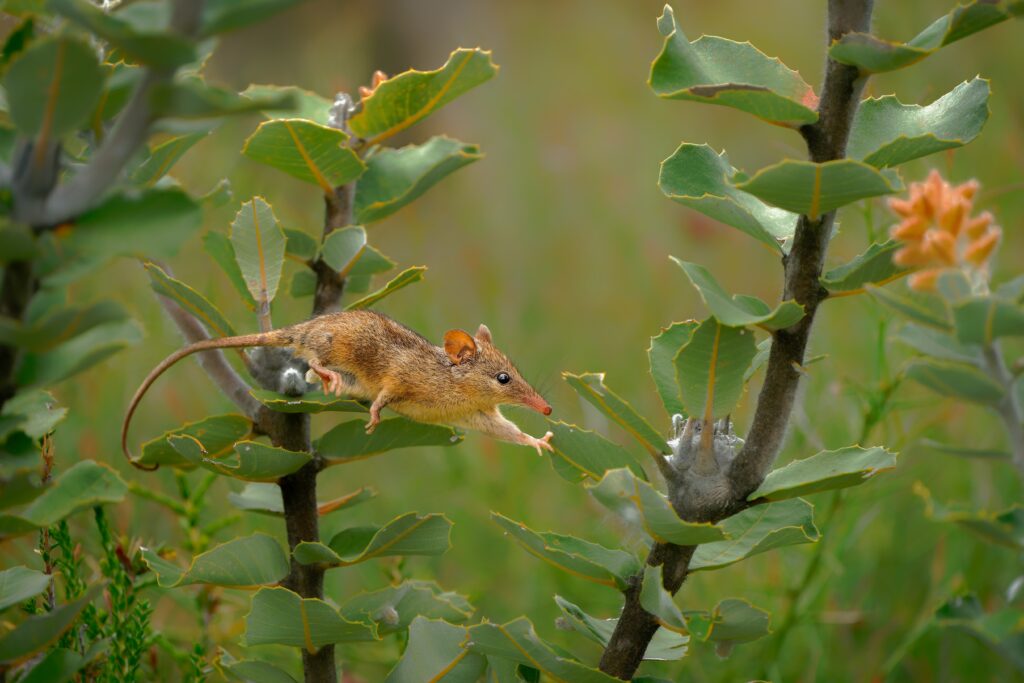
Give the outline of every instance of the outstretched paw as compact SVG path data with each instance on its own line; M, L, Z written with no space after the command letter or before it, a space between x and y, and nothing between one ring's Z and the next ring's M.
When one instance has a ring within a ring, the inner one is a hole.
M546 450L550 452L554 450L550 443L550 440L553 436L553 432L547 431L544 436L538 439L531 437L532 441L531 445L536 449L538 455L543 455L542 450Z
M371 419L366 423L365 428L365 432L368 436L373 433L380 422L379 416L371 416Z

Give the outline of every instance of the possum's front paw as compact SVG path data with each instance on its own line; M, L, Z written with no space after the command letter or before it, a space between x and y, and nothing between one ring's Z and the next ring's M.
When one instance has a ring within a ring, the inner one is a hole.
M542 451L546 450L550 452L554 450L550 443L550 439L554 436L552 432L548 430L543 437L539 438L530 437L531 441L527 444L534 447L539 455L543 455Z

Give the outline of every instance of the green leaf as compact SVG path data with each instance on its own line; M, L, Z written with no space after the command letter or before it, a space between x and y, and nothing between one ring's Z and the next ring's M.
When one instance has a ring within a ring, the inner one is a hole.
M206 418L202 420L184 425L143 444L141 456L136 460L143 465L166 465L181 466L190 464L167 442L170 437L188 435L197 439L202 443L207 458L215 459L225 454L233 447L234 443L244 438L251 433L252 423L244 416L236 414L226 414Z
M50 584L52 576L20 565L0 571L0 611L4 610L13 605L21 603L43 592Z
M757 344L756 349L756 353L749 366L745 372L743 378L743 382L747 383L762 366L766 364L770 356L772 342L772 338L768 337Z
M1002 387L984 373L973 366L961 363L927 358L921 358L908 364L905 370L905 375L945 397L953 397L985 405L996 406L1003 398L1005 393Z
M687 415L708 420L720 418L730 413L738 401L743 390L743 377L756 352L756 347L753 333L744 328L726 327L713 318L708 318L697 327L688 343L680 349L675 359L676 374L683 404Z
M750 194L740 191L727 180L738 172L731 166L725 153L717 154L707 145L683 143L672 156L662 162L659 178L659 188L670 199L702 213L713 219L734 227L780 252L788 250L788 242L792 239L798 218L796 214L771 206Z
M312 654L325 645L340 642L363 642L379 640L375 625L361 622L350 622L339 615L338 611L322 600L314 599L304 599L290 590L279 587L263 587L258 590L252 601L252 608L246 619L245 642L247 646L274 644L303 648Z
M904 189L899 176L892 170L879 170L863 162L847 159L818 163L787 159L760 170L751 177L736 183L738 189L749 193L768 203L786 210L805 215L814 220L824 214L861 199L898 192Z
M639 479L626 469L608 471L598 483L588 485L588 490L597 500L624 519L641 521L645 531L658 542L682 545L695 545L724 540L726 535L721 527L708 523L686 522L679 517L665 495L656 490L652 485Z
M52 350L68 340L93 328L108 323L125 323L128 319L127 311L114 301L104 300L85 307L64 306L66 291L54 288L42 291L33 298L25 312L24 322L10 318L0 318L0 343L18 347L38 354Z
M323 435L315 445L315 449L326 461L325 466L342 464L362 459L388 451L402 448L434 446L451 446L461 442L464 438L449 427L420 423L401 417L384 419L376 428L372 434L365 434L365 423L360 420L344 422L336 426Z
M953 307L953 316L957 338L961 343L987 345L1002 337L1015 336L1024 336L1024 308L993 296L973 298L957 304Z
M525 616L504 624L485 623L470 628L468 649L476 653L503 658L540 669L555 681L570 681L574 683L620 683L618 679L586 666L561 654L538 636L531 622Z
M117 49L133 61L163 69L174 69L195 60L196 52L191 41L182 36L164 31L140 31L130 23L121 19L116 12L107 12L85 0L48 0L49 7L78 25L86 29Z
M815 542L821 537L813 522L813 507L804 500L798 498L752 507L724 520L719 524L731 539L702 545L697 548L690 563L690 571L717 569L778 547L796 544Z
M297 683L296 679L286 672L276 666L265 661L252 659L246 660L238 660L222 649L219 649L213 664L220 672L244 683Z
M988 1L976 0L955 7L951 12L935 21L907 43L886 41L865 33L848 33L832 43L829 52L830 57L842 63L857 66L865 73L877 73L899 69L918 62L943 47L972 34L1021 13L1022 7L1019 0Z
M919 323L942 330L952 330L952 324L949 319L949 314L944 305L936 297L918 293L912 294L897 293L890 289L885 289L871 285L866 285L865 289L873 298L884 306L901 314Z
M358 594L346 602L339 611L343 617L350 620L376 623L380 636L406 630L415 619L441 619L456 623L465 621L472 616L473 608L463 596L450 592L444 592L435 582L412 580L407 580L398 585L371 592Z
M367 246L367 238L365 230L362 226L354 226L333 231L326 237L320 250L320 258L343 277L347 276L362 256Z
M242 205L231 225L230 237L238 265L250 293L261 308L267 308L276 296L284 261L286 239L270 205L261 197L256 196Z
M349 120L349 125L352 131L359 136L368 139L368 144L375 144L404 130L469 90L488 80L497 73L497 67L491 62L491 52L477 49L459 49L453 52L444 66L436 70L426 72L411 70L391 78L378 85L371 95L363 99L363 109Z
M244 96L264 101L270 99L285 97L291 98L292 106L288 108L271 110L263 113L269 118L295 118L308 120L323 125L328 125L330 118L330 111L332 104L330 100L313 92L293 86L259 85L249 85L241 94Z
M152 287L158 294L168 297L201 322L216 336L220 337L235 336L235 330L218 309L202 295L186 284L169 276L157 265L153 263L146 263L145 267L150 278Z
M273 584L285 578L290 569L288 558L278 541L265 534L257 533L250 536L234 539L194 557L188 569L183 569L147 548L141 550L142 558L157 577L158 584L165 589L200 583L231 587L252 587L267 584Z
M328 544L308 542L299 543L292 552L295 560L303 564L314 564L319 563L334 567L344 567L380 557L421 555L426 556L441 555L451 547L450 540L451 521L443 514L433 513L422 515L407 513L382 526L364 526L348 528L335 535Z
M204 249L223 269L229 280L242 299L251 310L255 310L256 305L255 300L249 291L238 264L234 249L228 236L224 234L215 232L206 232L203 237Z
M352 287L353 278L366 277L385 272L392 269L397 264L372 246L368 244L363 250L359 258L351 268L348 274L349 280L349 289Z
M367 412L368 408L365 404L353 399L344 399L322 394L312 393L297 397L266 390L255 389L249 392L253 397L267 407L278 412L291 413L318 413L326 411L339 412Z
M963 505L947 505L934 500L929 490L919 482L915 482L913 492L924 500L926 507L926 515L934 521L956 523L989 542L1017 550L1024 550L1024 507L1015 504L1003 512L977 511Z
M640 592L639 601L642 608L655 617L661 627L680 634L688 634L688 628L683 616L672 597L663 585L663 575L662 566L653 567L647 564L644 569L643 581Z
M672 8L666 5L658 23L658 30L665 38L662 50L652 64L649 85L658 96L667 99L689 100L727 106L749 113L770 123L794 128L817 121L818 96L797 72L787 68L778 58L770 58L749 43L741 43L714 36L702 36L691 44L677 24Z
M22 677L18 679L20 683L65 683L72 680L77 672L83 668L88 662L85 657L75 651L64 648L56 647L48 650L44 656Z
M240 28L250 24L261 22L276 14L297 4L302 0L248 0L242 4L234 0L206 0L203 5L200 20L200 35L204 37Z
M256 482L247 484L240 493L228 493L228 500L239 509L277 516L283 516L284 508L280 488L277 484ZM371 487L361 487L355 491L330 501L318 502L318 512L321 517L339 510L347 509L377 496L377 491Z
M984 612L976 595L970 594L956 596L937 610L935 615L936 623L941 627L952 628L970 635L1004 658L1015 667L1018 672L1024 672L1024 653L1021 646L1024 639L1024 612L1017 608L1010 607L989 613Z
M150 97L150 102L154 115L164 118L179 119L202 119L294 108L295 104L290 93L269 93L265 96L251 95L247 97L231 91L208 85L203 79L196 77L184 77L173 81L154 85Z
M719 602L711 612L701 611L687 612L686 617L687 627L693 638L703 642L740 643L753 641L769 634L770 613L752 605L744 599L729 598Z
M967 144L979 134L988 118L989 82L980 78L962 83L941 98L927 106L902 104L895 96L865 99L856 111L848 145L848 157L859 159L878 168L895 166L910 160Z
M676 378L674 360L680 349L688 343L699 322L690 320L683 322L673 323L667 328L662 329L661 333L651 339L648 355L650 372L664 408L670 417L678 414L686 416Z
M425 144L405 146L399 149L384 149L367 158L367 170L356 187L355 210L355 221L362 223L371 223L385 218L416 199L449 174L483 157L476 145L467 144L442 136L435 136Z
M997 286L994 292L995 296L1017 304L1024 304L1024 274L1023 274Z
M947 444L937 441L929 439L922 439L921 445L938 452L942 453L970 459L987 460L1007 460L1011 457L1008 451L1000 449L984 448L974 448Z
M566 623L579 633L606 648L619 619L598 619L588 614L576 605L556 595L555 601L565 618ZM690 637L665 629L659 629L651 639L644 654L643 660L679 660L687 654ZM644 677L637 677L632 680L636 683L649 679Z
M26 225L3 223L0 226L0 265L16 261L28 261L36 257L38 250L33 233Z
M773 309L758 298L744 295L729 295L714 278L708 270L702 266L669 256L673 261L681 267L715 318L721 323L730 327L759 326L770 331L787 328L800 321L804 313L804 308L793 300L784 301Z
M627 468L640 478L646 479L645 472L630 452L595 432L582 429L574 425L559 422L549 424L554 435L550 442L555 452L550 454L553 465L558 473L569 481L578 482L587 477L598 481L608 470Z
M62 421L68 412L67 408L59 406L53 395L49 392L39 389L23 389L5 402L0 412L0 416L20 418L16 428L33 439L38 439L52 432L58 423Z
M260 124L256 131L246 140L242 153L258 162L268 165L296 178L319 186L325 194L333 195L334 188L357 179L367 168L353 150L345 146L349 136L341 130L300 119L271 119Z
M20 661L49 646L71 627L81 612L102 591L102 584L96 584L86 591L84 596L74 601L56 606L52 611L29 617L14 629L0 638L0 665L8 665Z
M284 228L284 232L286 237L286 255L303 262L312 260L316 257L319 247L316 239L302 230Z
M420 281L428 268L425 266L416 266L405 269L391 280L382 288L358 300L347 305L345 310L359 310L367 308L393 293L413 283Z
M883 243L874 243L864 252L849 262L828 271L819 280L832 296L842 293L851 293L861 290L868 284L880 285L894 279L906 271L906 269L893 263L891 255L903 245L895 240L889 240Z
M604 373L586 373L579 376L563 371L563 377L574 390L603 414L617 423L651 452L665 454L671 452L664 437L657 432L631 405L607 387L604 383Z
M247 481L273 482L300 469L313 458L312 453L291 451L251 441L241 441L234 444L234 452L222 456L212 457L207 454L201 441L191 435L179 435L166 438L172 448L190 464L220 474Z
M40 353L28 353L23 356L16 375L17 383L23 386L38 385L51 385L64 380L101 362L120 350L141 340L142 334L135 321L120 321L97 325L65 342L51 351Z
M152 188L138 193L115 195L78 218L66 239L62 240L65 248L86 256L107 259L116 256L135 256L166 260L177 255L183 243L189 239L202 224L201 208L185 193L178 189L164 189Z
M773 501L802 496L824 491L855 486L863 483L877 474L895 468L897 455L880 447L865 448L854 446L836 450L824 451L805 459L793 461L783 467L770 472L759 487L748 496L747 500L763 499Z
M639 572L641 567L639 560L633 554L617 549L611 549L571 536L547 532L535 532L523 524L492 511L491 519L531 554L570 574L599 584L624 590L630 577Z
M385 679L385 683L421 683L426 680L441 683L477 683L485 671L488 662L483 656L463 648L468 636L466 628L450 624L444 621L417 616L410 626L408 643L402 657Z
M123 500L127 492L127 485L116 472L107 466L91 460L81 460L58 476L50 487L19 513L0 514L0 539L50 526L81 510L108 503L116 503Z
M166 175L175 164L189 149L209 135L209 131L201 131L172 137L159 144L152 149L148 158L130 173L133 182L146 186L151 186Z
M65 37L37 41L18 55L8 68L2 81L11 120L21 133L42 141L53 140L84 126L93 111L103 89L105 74L99 63L94 49L80 41Z

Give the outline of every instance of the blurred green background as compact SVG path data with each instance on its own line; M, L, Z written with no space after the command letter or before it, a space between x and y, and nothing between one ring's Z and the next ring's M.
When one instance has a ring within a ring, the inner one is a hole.
M705 264L729 290L777 300L782 281L778 259L751 239L667 200L656 187L659 164L684 140L727 150L733 165L750 172L786 156L804 157L800 136L726 108L657 100L646 85L648 67L662 43L654 25L661 2L318 0L226 37L205 69L211 80L241 90L251 83L296 84L328 96L366 84L374 70L436 69L457 46L492 49L499 76L405 133L405 143L441 133L481 146L487 157L444 181L416 203L371 228L369 240L401 265L428 265L426 281L385 300L380 309L438 342L447 328L489 324L498 343L555 407L553 416L631 443L562 383L560 371L599 371L659 428L669 427L646 370L648 338L673 321L706 316L702 303L668 254ZM1002 433L989 414L903 385L893 397L897 408L866 435L866 442L900 450L899 469L845 495L827 529L820 573L800 608L809 611L780 648L774 637L737 648L725 662L698 645L683 662L649 669L683 680L867 681L890 680L1011 680L1014 672L966 634L915 629L960 585L969 585L991 603L1021 571L1018 557L928 518L911 485L922 480L937 498L998 510L1020 499L1021 488L1009 465L955 459L919 445L925 437L978 447L1002 445ZM609 546L639 544L578 486L562 481L534 451L471 435L457 448L401 451L324 472L320 481L323 500L369 484L381 493L373 502L325 520L323 534L354 523L383 522L409 510L444 512L454 520L453 549L443 557L364 565L328 574L327 594L338 602L360 590L382 587L396 570L469 595L481 617L500 622L527 613L545 636L591 659L598 651L577 635L555 630L557 593L599 616L614 616L620 600L614 591L573 579L527 554L488 520L493 509L538 529L574 534ZM1012 21L951 46L913 68L871 79L868 94L897 94L903 102L928 103L977 74L992 80L991 118L981 138L962 150L907 164L904 180L920 180L935 166L955 182L977 177L983 187L979 202L1005 229L995 279L1020 271L1024 246L1024 89L1020 88L1024 25ZM818 317L810 353L827 357L810 366L781 462L854 443L864 431L865 397L898 371L909 350L891 342L885 313L861 296L825 303ZM145 373L182 341L157 304L140 265L124 261L74 285L72 296L84 302L111 288L145 325L145 342L55 389L72 413L57 433L58 468L87 457L109 462L136 481L174 491L170 472L140 473L124 465L116 443L123 406ZM284 225L319 234L323 209L318 190L244 158L238 152L258 120L231 121L190 152L171 174L198 194L229 177L236 196L230 205L208 213L206 229L225 232L239 201L258 193L269 200ZM675 2L676 14L691 40L704 32L751 42L821 86L825 2L732 2ZM677 600L684 609L708 609L723 597L745 597L783 619L814 548L800 545L689 579ZM132 431L135 444L181 423L232 408L191 360L166 375L143 404ZM196 238L171 265L177 275L217 303L243 332L257 325ZM884 232L892 222L882 201L845 208L830 260L839 263L867 247L867 227ZM138 499L110 510L122 531L150 547L179 539L175 520ZM876 33L906 40L950 7L946 2L878 2ZM346 667L370 682L383 679L395 645L342 648ZM213 634L232 643L241 633L248 594L226 591ZM154 622L166 633L188 637L196 627L188 611L164 599ZM311 302L283 294L275 306L275 326L307 318ZM211 491L210 518L232 513L226 492L241 485L221 478ZM248 514L222 538L260 528L283 537L283 524ZM513 408L507 412L534 435L545 430L540 417ZM745 431L756 392L756 381L735 418ZM345 416L315 417L318 434ZM830 493L811 498L820 512L831 505Z

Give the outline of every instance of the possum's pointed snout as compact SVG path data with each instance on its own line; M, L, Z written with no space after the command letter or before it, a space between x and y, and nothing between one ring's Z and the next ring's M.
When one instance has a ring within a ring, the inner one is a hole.
M522 399L523 405L529 407L546 416L550 415L553 412L551 407L539 394L533 394Z

